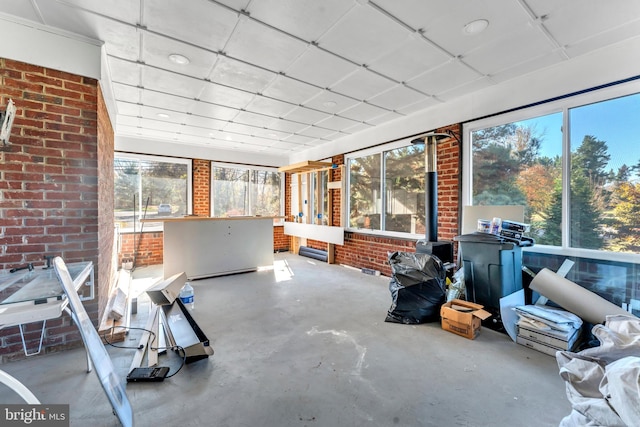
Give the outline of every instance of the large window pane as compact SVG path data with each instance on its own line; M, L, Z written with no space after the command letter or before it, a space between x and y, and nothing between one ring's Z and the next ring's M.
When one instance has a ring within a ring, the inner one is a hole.
M212 191L213 201L212 205L214 217L224 217L244 215L250 215L249 210L249 170L245 169L218 167L212 167Z
M349 160L349 204L350 208L349 217L349 227L374 230L380 230L380 214L382 210L381 167L381 154L378 153Z
M619 252L640 252L640 182L638 178L640 167L640 152L637 148L640 131L640 93L623 97L569 109L571 160L570 202L570 246L577 248L609 250Z
M385 190L386 194L384 230L417 234L425 234L424 220L425 216L425 196L424 145L413 145L384 152Z
M151 219L159 217L181 217L189 213L189 162L174 159L127 156L116 155L114 161L114 199L116 223L123 229L134 228L134 222L142 218ZM144 228L149 229L162 224L148 223Z
M269 216L275 216L279 215L280 209L280 198L281 178L278 172L258 170L252 170L251 198L253 207L252 212L253 215Z
M476 130L471 133L472 151L472 201L474 205L523 205L525 209L525 222L530 223L532 227L531 233L539 244L561 245L562 199L562 112L515 122Z
M248 216L279 216L281 212L281 176L277 171L256 169L240 168L212 165L211 185L212 201L212 217Z

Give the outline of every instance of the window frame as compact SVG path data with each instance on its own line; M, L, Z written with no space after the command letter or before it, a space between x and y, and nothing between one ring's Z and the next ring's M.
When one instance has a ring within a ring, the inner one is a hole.
M350 226L350 217L351 208L350 204L351 200L351 185L350 160L376 154L380 154L381 170L380 168L381 196L382 203L381 210L381 226L387 207L387 192L386 188L384 152L410 146L412 138L405 138L403 139L369 148L352 152L344 155L345 171L344 169L345 181L344 212L342 212L342 223L345 224L345 231L362 234L416 240L425 239L425 234L410 233L404 232L355 228Z
M562 188L563 192L561 229L562 233L562 246L538 245L522 249L529 252L612 261L640 263L640 254L578 248L570 247L569 220L569 200L567 196L570 190L570 166L571 150L569 114L569 110L591 104L608 101L617 98L636 94L640 94L640 80L633 81L614 84L585 91L565 97L561 97L537 104L520 108L488 117L463 123L462 140L463 145L462 154L462 166L461 205L466 206L472 204L472 182L473 178L472 161L471 135L474 131L529 119L559 112L563 113L562 124Z
M277 172L280 176L280 196L278 212L280 212L275 216L283 217L285 204L284 202L285 190L285 177L283 173L278 171L278 168L274 167L247 165L242 165L238 164L213 161L210 162L210 169L212 172L214 167L219 167L223 168L249 170L250 171L254 170L272 172ZM209 214L213 219L214 205L214 199L213 173L211 173L210 180L210 190L209 194L210 200L210 210ZM284 218L274 218L274 225L282 225L284 221ZM251 195L250 187L252 186L251 177L250 175L248 182L248 194ZM252 201L250 197L249 202L249 209L252 210ZM253 216L251 212L248 216Z
M162 156L142 154L122 152L114 151L114 167L115 165L115 158L119 158L139 161L162 162L166 163L187 164L187 204L186 209L187 215L191 215L193 211L193 160L191 159L166 156ZM139 190L138 207L141 216L144 209L144 203L140 188ZM152 231L159 228L147 225L147 231ZM161 231L163 228L164 223L162 220L162 223L159 227Z

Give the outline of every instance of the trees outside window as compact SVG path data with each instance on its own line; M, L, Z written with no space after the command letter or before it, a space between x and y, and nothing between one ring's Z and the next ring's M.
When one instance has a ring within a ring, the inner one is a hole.
M425 214L424 191L424 145L400 145L362 154L354 153L353 157L347 158L349 186L349 228L376 231L384 233L425 234L424 219Z
M537 245L545 245L603 251L640 253L640 196L640 153L637 149L640 132L640 124L634 117L640 116L640 93L587 104L561 108L555 113L491 126L469 125L471 160L470 186L471 202L475 205L525 205L525 222L532 224L532 233ZM526 115L526 110L516 115Z
M226 165L212 164L211 173L211 216L216 217L249 216L257 215L264 216L281 216L281 175L275 170L231 167Z
M151 219L161 216L166 217L181 217L190 212L191 164L189 160L149 156L143 156L127 155L116 153L114 160L114 205L116 221L121 229L133 228L135 222L142 218ZM152 223L144 225L146 229L161 227L161 223Z

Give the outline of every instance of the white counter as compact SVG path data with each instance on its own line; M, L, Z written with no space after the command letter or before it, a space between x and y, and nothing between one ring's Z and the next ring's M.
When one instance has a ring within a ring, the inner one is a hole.
M172 218L164 221L163 243L164 249L163 261L165 278L184 271L189 279L193 279L245 272L254 271L260 266L273 266L273 217L247 217L217 218L187 217L183 219Z

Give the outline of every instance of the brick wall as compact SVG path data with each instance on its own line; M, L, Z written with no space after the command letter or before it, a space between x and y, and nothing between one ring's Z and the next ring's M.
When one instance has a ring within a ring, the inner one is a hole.
M133 233L134 232L121 233L119 237L119 246L120 248L118 257L120 267L124 261L133 261L135 257L135 264L137 267L151 265L158 265L163 263L163 233L160 231L153 232ZM135 254L136 247L138 251L137 256Z
M104 100L102 92L98 90L97 118L98 130L98 144L97 148L98 156L98 250L97 282L103 285L98 288L99 315L101 319L108 301L110 290L117 280L117 247L114 243L114 226L115 222L114 205L114 133Z
M195 215L206 216L210 216L210 183L211 172L210 161L198 159L194 159L192 164L193 170L193 212Z
M7 59L0 58L0 103L4 107L10 97L16 103L17 111L10 140L13 144L0 150L0 266L4 270L31 263L41 268L44 255L62 256L66 262L93 261L95 267L97 292L101 293L100 272L98 261L99 242L98 235L98 115L97 111L98 95L96 80ZM43 343L44 354L65 348L81 345L79 332L66 314L60 318L48 321ZM3 362L24 357L18 327L0 329L0 353ZM42 324L27 324L26 345L31 350L36 349ZM99 304L97 299L84 305L93 322L97 324Z

